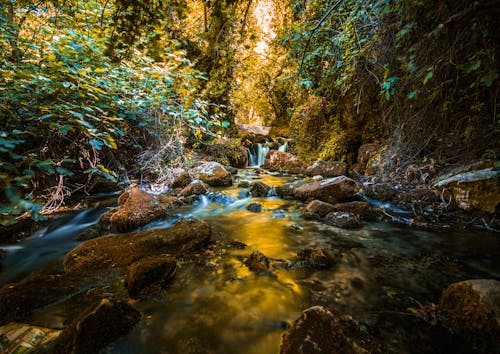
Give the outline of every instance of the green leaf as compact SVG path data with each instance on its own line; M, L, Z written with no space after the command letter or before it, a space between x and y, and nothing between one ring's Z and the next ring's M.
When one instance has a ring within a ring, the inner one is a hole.
M429 72L428 72L423 81L423 84L426 84L433 76L433 70L434 69L430 68Z
M38 168L47 172L50 174L52 174L54 173L54 169L53 164L54 166L54 161L50 159L42 161L36 163L37 168Z
M56 167L56 172L62 175L71 176L75 175L74 174L73 172L64 168L60 167Z
M96 139L92 139L88 142L97 150L101 150L104 144L102 141Z
M223 121L222 123L222 127L224 128L228 128L230 126L230 122L226 121Z
M407 96L408 99L412 99L415 98L416 94L417 94L417 90L413 90L415 91L410 92Z

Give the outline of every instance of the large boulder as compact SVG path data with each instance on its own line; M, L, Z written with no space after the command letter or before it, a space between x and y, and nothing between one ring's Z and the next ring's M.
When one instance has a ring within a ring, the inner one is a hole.
M287 184L283 184L274 188L277 196L284 199L291 199L295 197L295 192L298 187L296 184L292 184L288 183Z
M446 178L440 178L433 186L437 193L446 199L451 201L460 208L470 212L477 211L492 213L498 212L498 207L500 200L500 170L492 168L460 173Z
M194 251L206 245L210 239L212 233L210 225L202 221L194 219L181 219L172 227L165 229L150 229L138 232L109 236L87 241L78 246L67 254L64 261L64 267L67 272L74 272L90 270L125 267L143 258L156 255L167 254L174 257Z
M176 261L172 257L164 256L156 256L152 257L149 257L138 261L129 266L127 277L127 287L131 295L135 296L146 290L155 286L160 289L166 286L171 281L175 274L176 270Z
M134 187L124 192L118 199L118 210L111 215L109 221L113 228L121 232L129 231L146 224L155 219L165 214L166 211L179 205L179 201L175 198L161 195L153 195Z
M351 201L353 202L338 203L333 206L336 211L347 212L351 214L355 214L360 216L361 218L370 220L375 218L376 214L375 213L368 202L356 201Z
M485 353L500 353L500 281L489 279L477 279L464 281L452 284L442 292L439 308L439 313L446 325L459 335L463 337L478 348Z
M324 217L331 212L336 211L335 207L331 204L323 202L319 200L314 200L309 202L305 208L302 213L305 219L320 219Z
M287 172L293 174L299 174L304 173L306 165L299 157L290 153L276 150L270 150L268 153L262 168L267 169L271 171L282 171Z
M192 182L192 177L187 173L182 173L173 180L171 187L172 189L183 188L185 187Z
M306 172L307 176L315 176L319 175L327 178L345 175L347 170L347 164L343 162L337 161L328 161L318 160L313 163L307 167Z
M333 178L304 184L295 189L295 195L298 199L303 200L317 199L332 204L350 199L355 196L358 190L358 187L355 181L345 176L339 176Z
M141 319L141 314L128 303L111 301L103 298L101 301L89 307L70 324L60 335L54 342L50 344L46 350L41 352L50 353L65 353L78 354L97 353L103 348L117 338L127 333Z
M338 316L321 306L316 306L305 310L287 331L283 336L280 353L283 354L296 354L300 353L305 354L320 353L337 354L353 354L358 352L349 339L344 333Z
M193 173L196 177L210 186L215 187L231 186L233 183L233 179L231 174L222 164L212 161L203 164L193 169Z

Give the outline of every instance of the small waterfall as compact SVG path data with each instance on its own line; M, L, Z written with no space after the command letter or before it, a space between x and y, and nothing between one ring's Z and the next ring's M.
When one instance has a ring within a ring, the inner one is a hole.
M287 152L288 148L288 145L286 141L282 146L281 144L278 150L282 152Z
M269 146L265 146L259 143L256 145L252 145L252 147L248 149L249 159L249 167L253 168L257 168L263 165L266 157L270 149Z

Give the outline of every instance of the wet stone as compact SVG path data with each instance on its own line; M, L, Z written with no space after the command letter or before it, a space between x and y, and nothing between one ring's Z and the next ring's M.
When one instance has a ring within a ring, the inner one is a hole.
M247 206L247 210L253 212L257 213L261 212L263 208L261 204L257 203L252 203Z
M266 271L270 269L270 260L264 254L259 251L254 251L245 261L244 259L244 264L252 271Z
M250 192L254 197L266 197L270 194L271 188L271 187L261 182L256 182L251 185Z
M337 257L333 255L329 252L324 249L318 248L313 247L313 248L304 249L297 254L301 259L310 261L312 265L322 267L328 267L334 265L337 261Z
M151 289L153 293L156 290L160 290L167 286L174 276L176 271L176 262L173 258L166 256L158 256L156 257L150 257L138 261L129 266L127 277L127 288L132 296L136 296L147 290Z
M103 298L101 301L89 307L72 322L61 334L57 339L49 344L41 353L70 353L79 354L96 353L117 338L127 333L141 319L141 314L128 303L111 301Z
M325 216L325 221L329 224L338 227L346 229L355 229L361 227L361 223L360 219L358 215L345 212L331 212Z

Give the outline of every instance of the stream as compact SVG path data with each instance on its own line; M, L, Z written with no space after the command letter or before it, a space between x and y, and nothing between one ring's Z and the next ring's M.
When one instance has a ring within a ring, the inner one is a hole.
M359 230L345 230L314 221L303 220L299 212L302 203L273 196L262 198L251 197L247 188L237 187L239 181L261 182L274 187L300 178L291 176L279 176L255 169L239 170L234 187L216 189L193 204L174 210L163 220L154 221L142 228L166 228L182 217L200 218L213 226L215 242L221 244L206 261L196 262L180 258L174 281L160 298L140 298L134 306L146 316L128 333L101 351L105 353L278 353L283 333L305 308L316 305L331 307L353 318L383 344L388 352L444 352L449 351L468 352L439 329L433 329L411 311L431 303L438 303L441 290L453 282L475 278L500 278L500 242L497 234L484 232L453 231L438 233L397 226L383 221L365 222ZM106 208L95 207L54 222L20 243L0 246L6 253L0 272L0 285L15 281L32 272L61 271L64 255L78 244L75 235L94 224ZM50 328L60 328L74 315L75 307L88 305L84 301L70 299L47 307L29 316L25 322ZM337 263L330 268L297 263L297 253L307 248L321 248L337 255ZM270 272L252 272L242 262L257 249L272 260ZM246 210L250 203L262 204L262 211L257 213ZM104 288L98 296L106 296Z

